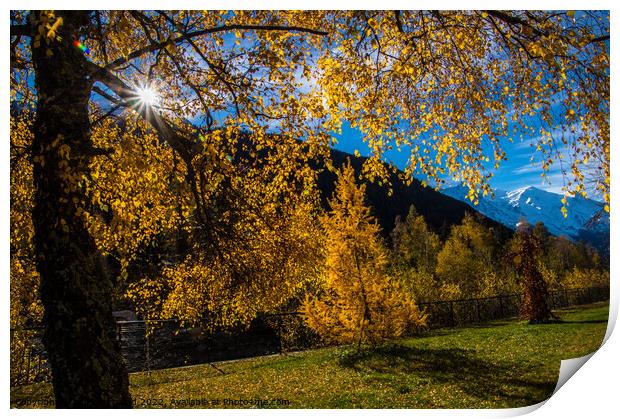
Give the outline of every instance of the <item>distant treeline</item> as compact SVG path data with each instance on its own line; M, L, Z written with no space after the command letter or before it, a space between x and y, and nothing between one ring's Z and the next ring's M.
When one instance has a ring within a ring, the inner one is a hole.
M521 292L522 286L515 268L519 255L514 251L516 244L516 234L508 237L487 226L474 215L467 214L460 224L453 225L445 239L431 229L413 205L406 217L397 219L391 235L392 267L394 275L402 280L418 301L484 297L501 294ZM580 242L574 242L566 237L556 237L550 234L541 222L531 227L531 233L537 245L535 258L537 266L550 290L605 285L609 283L608 267L595 249Z

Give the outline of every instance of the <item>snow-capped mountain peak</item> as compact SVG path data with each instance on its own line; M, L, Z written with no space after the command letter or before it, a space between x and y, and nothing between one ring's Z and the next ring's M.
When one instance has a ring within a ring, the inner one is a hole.
M442 190L443 193L454 198L468 203L481 213L511 228L515 228L518 222L524 217L531 224L542 221L551 233L558 236L565 235L574 239L579 238L583 231L609 232L609 214L602 212L602 203L581 197L567 197L567 217L564 218L561 211L563 195L553 193L531 186L527 186L510 191L494 190L494 198L486 197L479 197L479 204L475 206L466 200L467 188L460 186L456 186Z

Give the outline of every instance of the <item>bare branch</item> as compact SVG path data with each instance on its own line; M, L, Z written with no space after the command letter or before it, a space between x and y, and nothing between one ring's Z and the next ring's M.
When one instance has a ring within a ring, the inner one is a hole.
M516 16L502 11L496 10L487 10L486 13L499 19L511 25L517 25L530 28L536 36L545 36L549 33L544 32L532 25L528 22Z
M107 93L97 86L93 86L92 90L101 96L109 101L118 105L118 104L122 104L122 100L115 98Z

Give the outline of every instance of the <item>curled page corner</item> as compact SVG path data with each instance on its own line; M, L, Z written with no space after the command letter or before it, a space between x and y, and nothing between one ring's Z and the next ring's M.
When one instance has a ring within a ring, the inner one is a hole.
M615 328L616 321L618 316L618 300L617 296L614 296L614 289L610 287L610 292L608 320L607 325L606 333L601 344L601 346L605 344L611 335L611 334Z
M501 413L497 416L506 418L510 417L514 417L526 415L538 409L546 403L550 399L546 399L542 401L535 404L522 407L513 408L505 409L498 411Z
M561 362L559 373L558 381L554 390L551 397L593 356L597 352L595 351L582 357L563 360Z
M618 314L618 305L614 299L610 298L609 310L607 324L606 333L598 349L582 357L564 360L561 361L558 381L551 397L588 361L608 340L615 327L616 321ZM613 289L610 289L610 297L613 297Z

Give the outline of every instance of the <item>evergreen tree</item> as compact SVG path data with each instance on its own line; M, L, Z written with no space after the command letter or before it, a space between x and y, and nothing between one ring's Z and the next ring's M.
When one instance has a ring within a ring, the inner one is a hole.
M407 215L404 222L397 218L395 227L391 235L392 239L394 252L396 257L401 263L425 272L432 272L435 268L437 254L441 245L439 236L430 230L423 216L419 215L412 204Z

